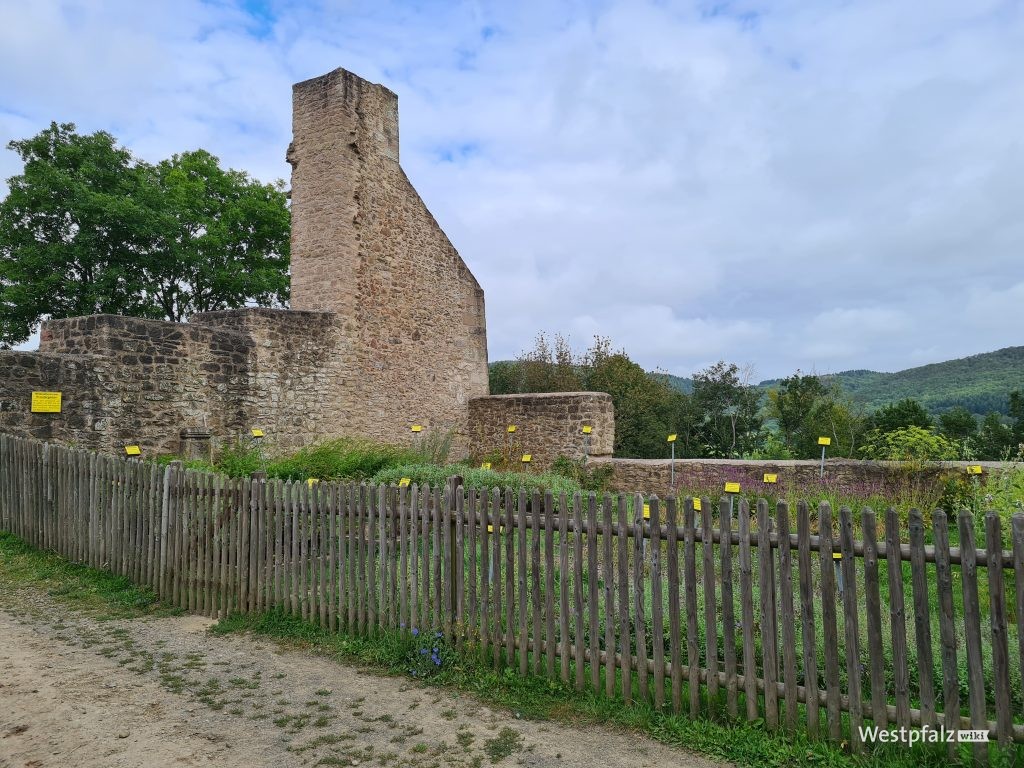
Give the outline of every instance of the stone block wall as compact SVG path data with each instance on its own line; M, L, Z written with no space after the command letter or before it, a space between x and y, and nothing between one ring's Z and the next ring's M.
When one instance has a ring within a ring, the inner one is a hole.
M819 478L820 462L812 460L768 461L753 461L718 459L683 459L675 461L675 483L671 483L671 461L666 459L597 458L594 463L610 465L613 470L609 488L615 491L663 495L702 489L720 495L726 482L740 482L743 494L785 494L788 488L809 489L824 488L838 493L862 495L889 495L912 484L922 488L933 487L950 474L963 474L969 464L980 464L985 472L1002 464L998 462L946 462L925 467L910 468L899 462L861 461L837 459L826 460L824 478ZM762 481L766 473L778 475L777 483L769 486Z
M559 455L579 460L585 453L591 457L612 455L614 439L614 408L609 394L590 392L504 395L475 398L469 401L468 435L475 456L482 457L493 454L507 455L514 461L527 452L532 455L534 467L547 468ZM592 430L589 436L583 433L583 426L590 426ZM515 433L507 433L508 425L516 425Z
M249 396L249 359L254 343L241 333L201 326L110 315L94 316L46 321L41 332L40 351L43 356L77 356L89 358L103 395L98 408L102 415L92 427L103 434L102 443L115 452L125 443L140 443L148 453L177 453L180 449L180 434L183 429L207 430L225 440L247 431L249 419L246 407Z
M258 427L265 432L267 450L293 449L323 438L352 434L352 409L343 398L331 396L345 387L349 377L343 363L345 356L342 351L350 342L345 336L336 314L326 312L262 309L255 308L203 313L190 317L190 324L236 333L251 341L247 365L248 386L243 403L249 427Z
M387 442L408 441L412 424L455 430L465 436L468 401L488 393L487 357L483 291L409 181L399 164L397 96L392 92L341 69L293 86L293 142L287 154L292 167L292 306L294 310L334 312L345 344L336 351L346 375L338 388L323 395L338 401L327 408L345 415L347 431ZM464 438L455 450L465 450Z
M30 352L0 351L0 432L47 441L57 441L95 450L108 450L105 392L103 384L104 367L88 356L39 354ZM62 395L62 413L31 413L32 391L60 391Z

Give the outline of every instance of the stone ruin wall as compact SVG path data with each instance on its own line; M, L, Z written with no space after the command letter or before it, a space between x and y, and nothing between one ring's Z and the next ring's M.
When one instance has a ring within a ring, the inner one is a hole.
M483 291L422 201L399 164L397 97L392 92L341 69L293 86L293 142L287 154L292 167L292 308L298 310L334 312L348 344L341 352L347 376L329 396L341 399L349 432L389 442L408 442L413 424L442 431L452 429L465 436L469 399L489 393Z
M591 455L611 455L615 418L609 396L590 392L489 398L484 298L481 288L419 196L399 164L397 96L342 69L293 87L293 141L286 156L292 167L292 310L244 309L196 314L188 324L103 315L44 322L39 353L0 351L0 430L117 453L127 444L141 444L145 455L183 452L182 431L209 432L218 443L247 439L252 426L265 430L268 450L295 448L323 438L353 434L391 443L412 441L411 425L422 424L426 434L456 432L453 456L490 453L507 445L505 428L514 421L520 429L513 443L534 455L538 467L558 457L582 452L582 425L593 425ZM31 393L38 390L63 392L62 414L30 414Z
M774 461L715 459L676 459L675 464L675 484L671 482L671 463L669 459L596 458L595 466L608 465L613 468L609 487L616 492L638 492L663 496L696 488L716 489L716 496L724 492L724 482L740 482L743 496L785 493L788 488L807 489L810 496L815 489L823 487L835 492L863 496L875 493L888 496L912 486L922 489L932 489L951 475L963 475L968 465L981 465L984 472L1004 466L999 462L944 462L925 467L896 462L831 459L826 461L824 478L819 478L820 462L813 460ZM763 482L764 473L777 474L777 483L771 486Z
M590 392L490 396L472 399L469 404L469 440L476 458L484 459L492 455L499 455L513 463L520 461L523 454L531 454L534 468L547 468L559 455L575 460L588 456L611 456L614 442L614 411L610 394ZM589 438L583 432L584 425L592 428ZM508 425L516 425L515 433L508 433Z

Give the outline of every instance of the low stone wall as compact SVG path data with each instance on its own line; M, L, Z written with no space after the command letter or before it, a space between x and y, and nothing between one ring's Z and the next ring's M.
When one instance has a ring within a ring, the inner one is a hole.
M819 477L820 462L811 460L801 461L754 461L715 459L676 459L675 464L675 483L671 482L671 460L665 459L594 458L593 466L609 465L613 468L609 487L615 491L663 495L698 488L723 490L725 482L739 482L743 493L785 493L788 488L824 488L832 491L859 495L884 494L907 487L909 481L921 487L931 486L949 474L965 472L968 465L981 465L984 472L1003 466L998 462L946 462L922 468L915 467L912 477L902 462L882 462L835 459L826 461L824 477ZM765 473L777 475L777 483L772 485L764 483Z
M499 453L515 462L524 454L532 454L534 467L547 468L559 455L578 460L584 456L610 456L613 450L614 438L614 408L609 394L590 392L519 394L473 398L469 402L468 434L472 454L477 458ZM508 433L508 425L515 425L515 432ZM589 434L582 432L585 426L592 428Z

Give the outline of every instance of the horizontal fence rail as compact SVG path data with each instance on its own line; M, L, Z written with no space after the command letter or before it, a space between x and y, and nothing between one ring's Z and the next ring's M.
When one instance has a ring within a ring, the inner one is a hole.
M1005 745L1024 741L1024 517L958 515L834 510L829 506L749 504L741 499L663 500L636 495L559 497L521 491L464 489L455 477L443 488L239 479L146 463L0 435L0 528L76 562L113 571L153 590L161 600L212 617L277 609L334 630L357 634L432 632L461 651L478 653L492 665L556 679L629 704L640 699L667 710L720 718L763 719L768 728L802 729L861 748L859 725L981 729ZM988 749L981 744L974 755L984 761Z

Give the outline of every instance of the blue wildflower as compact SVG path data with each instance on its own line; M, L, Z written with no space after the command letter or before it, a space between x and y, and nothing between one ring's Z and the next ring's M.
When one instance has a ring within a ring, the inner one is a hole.
M418 628L413 627L411 631L413 636L415 637L419 635L419 631Z
M427 655L429 652L426 648L420 650L421 655Z

